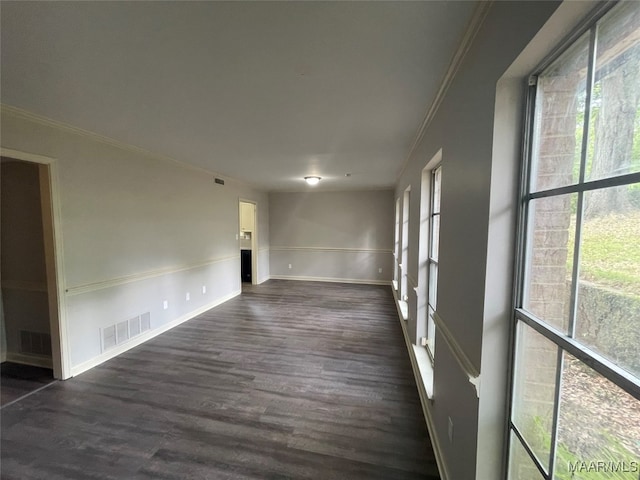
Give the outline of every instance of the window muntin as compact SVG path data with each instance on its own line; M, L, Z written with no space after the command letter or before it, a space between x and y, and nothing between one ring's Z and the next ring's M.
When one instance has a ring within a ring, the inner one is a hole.
M619 419L624 417L626 425L640 425L640 192L640 122L640 2L604 5L579 37L534 77L536 81L530 96L532 113L526 188L522 195L522 213L520 279L518 283L510 429L509 480L570 478L578 462L609 462L606 467L636 468L635 472L593 478L637 479L640 462L640 430L623 426Z

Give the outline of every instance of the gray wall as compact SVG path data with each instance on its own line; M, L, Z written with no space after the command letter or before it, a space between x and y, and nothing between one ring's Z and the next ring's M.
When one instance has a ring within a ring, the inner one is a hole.
M239 198L258 202L259 282L269 277L268 253L269 237L268 196L245 185L227 179L225 186L215 184L213 175L146 152L11 110L2 109L2 147L53 158L53 172L57 193L54 204L60 214L57 234L65 295L61 307L66 327L72 372L78 373L107 358L102 352L100 329L149 311L152 331L165 328L240 292L239 223ZM169 308L162 308L166 299ZM208 290L202 294L203 284Z
M389 283L392 277L393 219L393 190L376 190L374 191L275 193L269 194L271 243L270 258L270 270L272 278L289 278L370 283Z
M0 180L1 206L1 236L0 243L2 292L7 354L21 353L20 338L20 330L46 334L50 333L44 239L38 165L25 162L7 161L3 159L1 166Z
M395 197L401 199L406 188L411 186L408 277L425 281L418 274L419 265L420 195L422 169L442 148L442 202L437 310L444 327L437 330L433 380L433 400L424 404L447 477L454 480L501 478L506 441L504 437L507 407L508 359L518 173L521 160L519 151L526 79L532 68L575 24L580 15L564 13L562 8L586 11L594 5L583 2L566 2L557 13L558 2L494 2L441 104L396 184ZM421 301L409 287L410 326L426 320L416 317ZM480 372L479 394L469 380L473 371ZM449 417L453 423L453 438L449 440ZM415 331L408 334L413 342L419 338ZM425 285L410 285L421 292ZM537 34L544 25L546 30Z
M438 312L451 335L448 343L439 330L436 349L433 402L425 404L437 447L450 479L500 479L505 418L515 193L523 86L528 69L505 75L552 13L556 32L540 53L548 52L573 25L553 14L558 2L495 2L442 103L397 182L395 191L275 193L267 195L228 180L224 188L213 184L213 177L160 158L14 114L2 113L2 146L56 158L63 251L66 317L73 366L87 365L100 356L99 328L149 310L154 330L239 292L238 198L258 200L259 237L259 279L274 277L385 282L391 280L394 200L411 186L409 230L408 274L418 280L421 172L428 161L442 148L443 180ZM459 360L462 355L481 373L480 399ZM418 305L413 288L409 288L409 312L415 317ZM448 417L455 423L451 443L448 437ZM198 293L205 282L209 288L206 295ZM191 291L191 302L185 302L184 291ZM161 309L164 299L169 300L169 310Z

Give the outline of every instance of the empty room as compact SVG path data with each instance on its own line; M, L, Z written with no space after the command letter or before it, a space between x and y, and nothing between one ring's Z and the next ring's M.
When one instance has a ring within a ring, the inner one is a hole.
M210 479L639 480L640 467L640 1L196 1L0 1L0 266L0 478L5 479Z

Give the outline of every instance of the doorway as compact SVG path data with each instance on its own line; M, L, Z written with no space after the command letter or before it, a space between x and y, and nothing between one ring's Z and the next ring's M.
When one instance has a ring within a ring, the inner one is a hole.
M58 285L55 246L51 166L48 159L3 149L0 159L0 257L1 268L0 285L0 371L3 406L57 379L68 378L68 369L63 368Z
M246 200L239 200L239 236L241 267L241 283L243 287L246 285L257 285L257 261L258 257L257 238L257 203Z

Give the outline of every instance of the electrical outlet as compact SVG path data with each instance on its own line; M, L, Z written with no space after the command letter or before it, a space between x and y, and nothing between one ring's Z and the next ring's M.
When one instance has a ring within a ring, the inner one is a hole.
M206 294L207 290L207 289L206 285L203 285L202 288L202 294Z
M448 435L450 443L454 442L453 441L453 437L454 427L451 417L448 417Z
M169 304L167 300L164 300L163 303L163 309L166 310L168 309Z
M190 292L187 292L186 295L186 301L190 301Z
M288 264L288 268L291 269L292 269L292 264Z
M383 271L383 269L381 268L380 269L379 267L378 272L380 275Z

